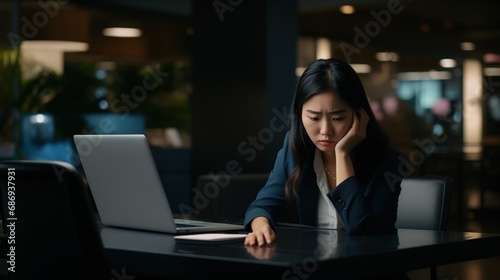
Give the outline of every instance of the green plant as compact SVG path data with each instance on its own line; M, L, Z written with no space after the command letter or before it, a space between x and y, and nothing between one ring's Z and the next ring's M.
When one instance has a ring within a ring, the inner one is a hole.
M14 122L12 116L14 105L14 90L16 81L18 81L20 73L19 56L19 52L11 51L2 51L0 54L0 144L11 141L14 136Z
M56 117L56 137L63 138L70 136L83 130L83 123L80 115L87 112L99 111L96 100L93 96L93 90L104 83L95 77L95 66L91 63L81 63L68 67L63 74L58 74L34 61L23 58L22 53L16 50L5 50L0 52L0 143L6 143L16 141L16 128L22 115L30 113L50 113Z
M34 113L43 111L45 107L57 94L60 88L61 82L61 77L53 71L42 67L30 61L24 59L19 51L15 50L6 50L0 52L0 114L1 142L9 142L15 140L15 129L19 116L25 113Z
M55 115L56 125L56 138L65 138L85 129L82 114L93 112L108 112L119 113L110 106L101 109L98 102L107 101L109 105L121 100L124 94L133 101L133 105L127 106L126 112L145 115L147 128L157 128L176 127L182 132L189 132L191 120L189 98L191 90L190 83L189 63L181 61L173 62L162 62L149 65L119 65L112 75L105 79L100 79L95 76L97 69L96 64L88 62L70 63L65 64L64 74L60 75L35 63L22 58L20 51L10 50L0 51L0 125L1 133L0 142L10 142L15 140L15 133L16 123L22 114L31 113L49 113ZM134 99L134 89L141 87L146 92L144 97ZM103 96L96 96L96 89L102 87L107 93Z
M189 133L191 128L190 93L191 95L191 75L188 61L179 60L175 61L164 61L151 64L141 65L120 65L115 71L112 78L113 82L109 88L111 93L107 96L110 104L115 100L120 98L121 94L132 95L134 88L143 86L144 98L139 99L131 106L127 108L130 112L145 115L146 128L163 128L174 127L183 133ZM145 80L151 83L154 81L158 82L152 86L144 85ZM155 78L152 72L161 73Z

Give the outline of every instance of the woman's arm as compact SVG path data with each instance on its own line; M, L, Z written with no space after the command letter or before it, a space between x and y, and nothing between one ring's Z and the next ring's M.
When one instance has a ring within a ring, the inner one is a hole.
M293 163L288 141L289 137L287 132L283 146L277 155L273 169L269 176L269 178L265 185L259 192L254 200L246 210L244 222L245 230L251 232L252 230L251 222L257 217L266 217L271 227L274 227L275 222L275 218L285 203L285 186L287 178Z
M361 185L355 176L351 176L338 185L335 189L331 191L328 195L337 211L342 219L346 231L350 234L362 234L390 232L394 230L394 225L397 218L397 207L400 190L400 182L395 183L384 175L388 172L394 174L398 173L397 169L399 164L398 153L391 149L384 160L380 163L379 167L368 184L365 186Z
M350 155L351 151L360 143L366 138L366 130L368 123L370 119L366 112L362 108L358 111L353 113L353 121L352 126L350 129L335 146L335 150L336 172L336 179L338 184L342 182L348 178L355 175L353 164Z

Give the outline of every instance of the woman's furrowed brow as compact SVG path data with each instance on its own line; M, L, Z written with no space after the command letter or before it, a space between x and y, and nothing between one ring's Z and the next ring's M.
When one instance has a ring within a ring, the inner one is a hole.
M312 110L310 109L306 109L307 112L314 114L319 114L322 112Z
M329 111L328 114L339 114L347 112L347 110L343 108L335 110L332 111Z
M344 113L348 110L342 108L342 109L333 110L326 113L331 114L339 114ZM320 114L323 112L313 110L311 109L306 109L306 111L312 114Z

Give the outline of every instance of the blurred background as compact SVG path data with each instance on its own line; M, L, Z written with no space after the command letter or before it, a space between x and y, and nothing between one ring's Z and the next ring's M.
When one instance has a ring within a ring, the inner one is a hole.
M363 82L378 121L389 135L394 146L405 154L406 176L435 175L450 176L454 181L450 229L500 233L498 218L500 204L500 22L498 1L360 0L351 1L325 0L274 0L270 1L212 0L74 0L70 1L0 0L0 159L63 160L80 167L72 139L72 135L87 133L143 133L147 136L161 177L173 199L174 213L180 203L191 204L197 178L204 174L269 173L288 124L289 108L297 79L308 64L318 58L338 57L352 64ZM454 267L456 276L464 268Z
M462 216L466 209L499 205L496 175L499 166L500 124L500 19L497 14L500 4L494 1L350 1L350 6L341 1L245 1L156 1L152 0L104 1L3 1L0 5L0 39L1 133L0 158L55 159L79 165L71 136L80 133L146 133L162 170L182 168L170 153L182 158L185 184L191 184L198 175L209 173L225 173L227 162L235 161L243 173L268 172L284 135L289 105L297 78L308 64L316 58L337 57L351 63L362 79L377 118L394 143L408 158L408 175L435 174L452 176L457 186L455 211ZM472 178L481 192L470 194L464 184Z

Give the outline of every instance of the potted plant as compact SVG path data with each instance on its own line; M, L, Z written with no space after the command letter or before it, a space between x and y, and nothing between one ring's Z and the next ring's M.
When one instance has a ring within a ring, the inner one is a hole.
M54 138L66 138L83 129L83 123L77 120L82 113L90 111L99 111L96 102L92 97L93 89L103 83L94 76L95 68L91 63L81 63L62 74L59 74L35 61L29 60L23 57L21 52L16 50L2 50L0 54L0 141L4 151L12 151L13 146L16 150L15 154L0 154L0 158L4 157L20 157L21 147L21 140L26 132L20 129L22 117L40 113L52 116L55 124Z
M23 114L40 112L57 94L60 86L60 76L49 69L44 68L37 65L36 72L32 71L35 67L34 63L23 59L19 50L5 50L0 52L0 141L1 149L4 153L0 155L0 157L15 157L19 155L14 151L20 151L19 143L18 127L20 118Z

